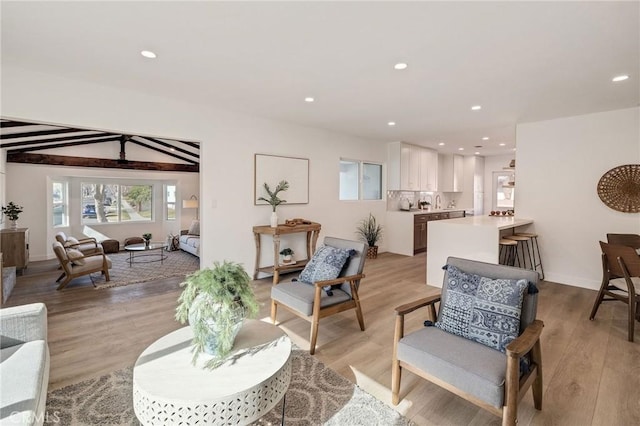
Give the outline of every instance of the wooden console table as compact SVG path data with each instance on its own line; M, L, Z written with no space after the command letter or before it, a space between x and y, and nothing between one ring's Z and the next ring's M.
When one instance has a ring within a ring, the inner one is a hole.
M289 272L303 269L308 262L315 251L317 241L321 228L321 224L312 222L311 224L305 224L292 226L282 225L275 227L271 227L267 225L258 226L254 226L253 230L256 247L256 254L255 267L253 279L257 279L258 273L261 272L273 274L273 284L279 283L279 276L281 271ZM279 265L280 239L280 235L306 232L306 259L301 260L297 260L295 264L289 265ZM272 235L273 239L273 249L274 256L273 261L273 265L260 267L261 239L261 235Z

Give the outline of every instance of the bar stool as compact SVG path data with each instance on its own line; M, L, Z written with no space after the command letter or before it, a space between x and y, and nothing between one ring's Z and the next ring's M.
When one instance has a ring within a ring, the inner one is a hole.
M530 269L534 270L533 266L534 262L532 259L531 251L529 249L529 243L531 239L530 237L527 237L516 234L510 235L504 237L505 239L514 241L518 244L516 248L518 255L516 256L517 266L526 269ZM527 265L527 259L529 263L529 268Z
M517 241L501 238L499 242L500 247L499 256L499 263L505 265L514 266L517 255Z
M520 233L516 233L515 236L520 236L529 238L528 244L530 244L531 248L532 270L538 271L538 266L540 269L540 279L544 280L544 272L539 248L537 239L538 235L534 233L527 233L524 232Z

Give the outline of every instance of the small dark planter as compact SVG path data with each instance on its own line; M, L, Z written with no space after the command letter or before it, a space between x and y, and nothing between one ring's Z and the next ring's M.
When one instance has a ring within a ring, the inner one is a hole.
M369 259L376 259L378 254L378 246L369 246L367 252L367 256L365 256Z

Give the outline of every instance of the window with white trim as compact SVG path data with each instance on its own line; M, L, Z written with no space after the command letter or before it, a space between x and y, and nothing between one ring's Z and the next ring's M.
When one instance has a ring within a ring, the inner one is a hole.
M81 215L83 224L100 223L143 222L153 222L153 185L144 184L134 185L127 185L100 183L81 183Z
M69 216L68 193L68 182L60 181L52 181L52 225L55 227L69 227Z
M382 200L382 165L376 163L354 160L340 159L340 179L339 200Z

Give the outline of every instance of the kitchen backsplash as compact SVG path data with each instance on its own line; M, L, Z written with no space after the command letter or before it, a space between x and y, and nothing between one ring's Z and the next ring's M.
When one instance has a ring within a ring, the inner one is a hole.
M447 208L452 200L455 202L455 206L461 208L467 208L470 206L463 206L459 205L459 201L461 193L428 192L400 191L387 191L387 210L400 210L400 204L404 197L413 205L413 208L417 208L420 201L427 201L431 203L431 209L435 209L436 196L440 194L441 200L441 208Z

